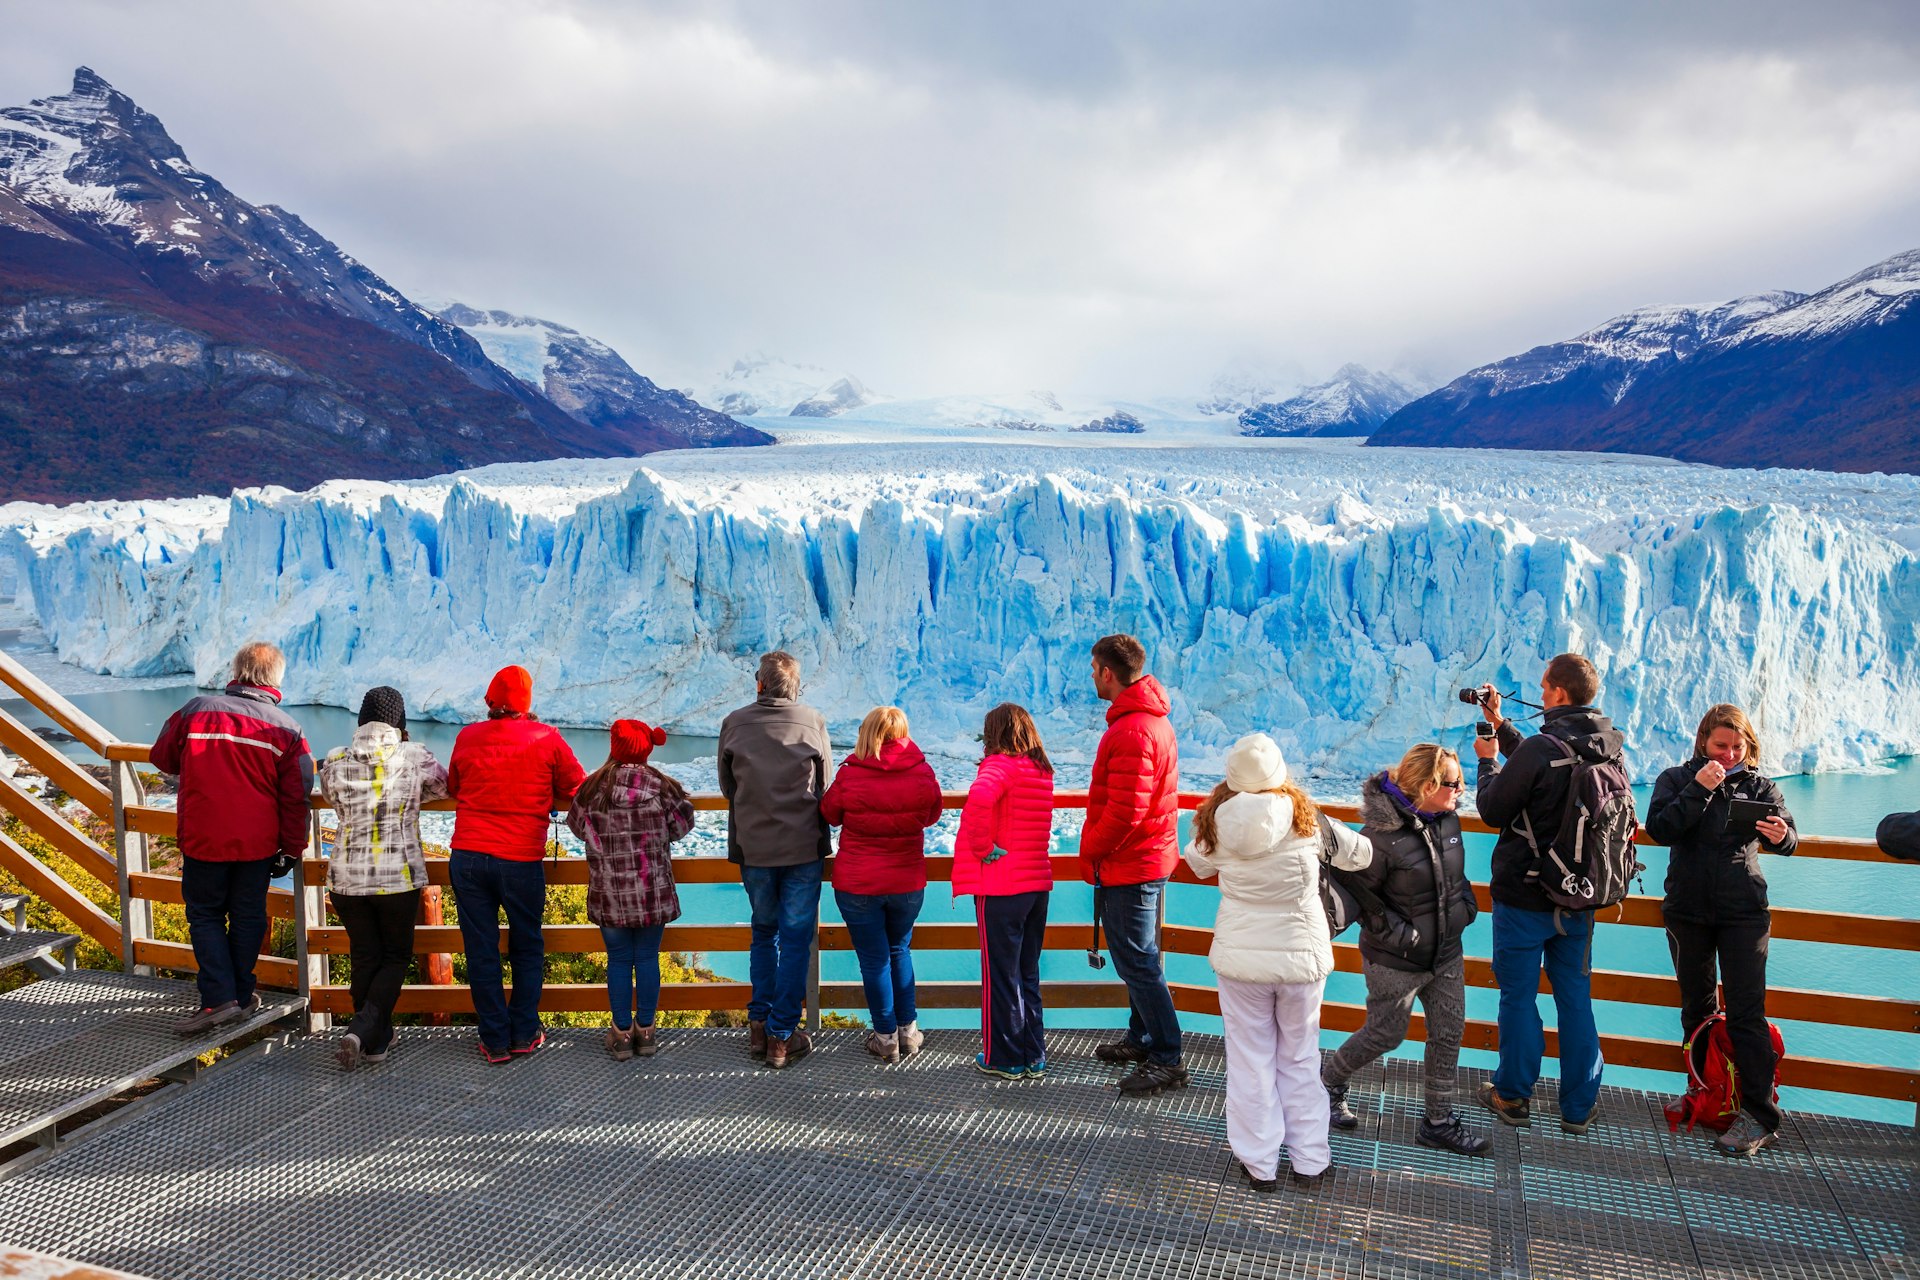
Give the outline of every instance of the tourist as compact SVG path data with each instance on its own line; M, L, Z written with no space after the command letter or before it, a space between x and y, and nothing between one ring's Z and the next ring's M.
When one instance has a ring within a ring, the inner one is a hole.
M987 713L983 730L984 755L966 799L956 840L952 884L954 895L973 894L981 947L982 1000L982 1049L975 1059L976 1069L1003 1079L1040 1079L1047 1073L1040 968L1053 874L1050 855L1053 808L1053 768L1031 716L1022 706L1005 702Z
M254 969L268 930L267 895L273 877L292 871L309 843L313 762L301 727L279 706L287 659L275 645L256 641L242 646L231 662L231 679L222 693L196 695L169 717L151 748L152 766L178 778L177 812L183 906L196 963L199 1009L175 1025L178 1034L190 1036L253 1014L259 1007Z
M1366 1022L1331 1057L1321 1075L1329 1096L1331 1124L1342 1131L1356 1128L1359 1120L1347 1102L1348 1082L1356 1072L1399 1046L1405 1039L1416 997L1425 1016L1424 1111L1415 1135L1417 1144L1471 1156L1485 1153L1489 1140L1467 1128L1455 1113L1458 1055L1465 1028L1464 933L1478 911L1465 866L1461 824L1456 811L1465 787L1461 763L1454 751L1426 742L1409 749L1395 767L1364 780L1360 808L1364 833L1374 848L1370 863L1346 879L1374 896L1362 904L1360 950L1367 991Z
M1127 634L1103 637L1092 647L1092 679L1099 698L1112 704L1106 714L1107 728L1096 751L1080 848L1082 875L1094 886L1095 908L1105 929L1117 974L1129 989L1129 1027L1120 1041L1098 1045L1096 1055L1105 1062L1139 1064L1118 1086L1126 1096L1146 1096L1187 1086L1178 1018L1163 970L1159 942L1161 897L1178 857L1178 756L1167 693L1153 676L1145 674L1146 654L1139 641Z
M533 684L529 671L516 665L503 668L492 678L485 695L488 718L460 730L449 763L448 789L457 806L448 874L458 910L482 1056L495 1065L536 1052L546 1042L539 1015L545 955L541 929L546 889L544 866L552 814L570 803L584 772L562 736L531 713ZM504 908L513 981L510 1004L503 990L498 926Z
M1480 1087L1481 1101L1509 1126L1530 1124L1532 1096L1544 1052L1544 1030L1538 1007L1538 981L1544 963L1556 1008L1560 1072L1560 1126L1566 1133L1583 1134L1591 1123L1604 1064L1591 1002L1590 977L1593 912L1560 910L1539 885L1532 833L1545 843L1561 830L1571 794L1571 760L1618 761L1624 737L1596 707L1599 675L1588 659L1569 652L1549 661L1541 680L1542 731L1526 737L1500 713L1502 698L1489 684L1480 689L1483 716L1495 729L1495 737L1476 737L1477 772L1476 801L1480 817L1500 831L1492 853L1493 969L1499 989L1499 1062L1494 1078ZM1504 768L1494 757L1505 754Z
M420 804L447 797L447 770L425 746L408 740L404 696L393 687L379 686L365 692L351 744L331 751L319 768L320 790L336 812L338 833L327 867L332 907L349 937L353 1016L335 1052L342 1068L384 1061L394 1041L393 1013L414 957L413 941L420 900L428 880L419 827Z
M819 806L834 773L824 716L800 702L799 666L791 654L771 651L759 660L756 701L726 716L717 742L720 791L728 801L728 857L739 866L751 913L749 1053L779 1070L809 1053L813 1042L799 1026L816 931L824 861L830 851L830 832Z
M858 961L872 1027L865 1048L888 1064L917 1052L925 1040L919 1028L911 946L913 926L921 910L927 878L924 848L925 829L941 820L943 809L940 785L920 748L910 740L908 718L898 707L873 708L863 720L853 753L845 760L820 801L820 812L829 825L844 827L832 871L835 898Z
M1766 971L1771 922L1766 880L1759 866L1759 853L1792 854L1798 841L1794 821L1775 782L1757 770L1762 748L1751 721L1738 705L1720 704L1710 707L1698 725L1691 759L1660 773L1645 823L1651 839L1670 848L1662 911L1681 996L1680 1017L1683 1041L1722 1008L1716 988L1724 983L1726 1028L1739 1085L1741 1112L1715 1145L1724 1155L1748 1156L1775 1143L1782 1118L1775 1101L1775 1052L1766 1014ZM1758 818L1737 812L1763 806L1771 811Z
M671 845L694 828L694 808L682 784L648 763L654 747L666 743L666 731L633 719L620 719L612 724L610 758L580 784L568 813L567 826L583 843L588 866L587 912L589 921L599 926L608 956L608 992L612 1021L605 1038L606 1049L618 1061L653 1056L657 1048L655 1022L661 987L659 956L665 926L681 914L671 862Z
M1920 812L1888 814L1877 826L1876 841L1881 851L1891 857L1904 860L1920 862Z
M1320 890L1321 862L1349 871L1369 865L1374 847L1341 823L1322 823L1318 807L1291 778L1279 746L1264 733L1237 740L1226 758L1226 775L1198 808L1185 858L1198 878L1219 878L1220 898L1209 959L1216 974L1226 1060L1226 1119L1228 1140L1244 1177L1256 1191L1276 1190L1280 1149L1287 1148L1293 1183L1317 1186L1331 1165L1328 1098L1320 1080L1320 1012L1326 978L1334 966L1330 929Z

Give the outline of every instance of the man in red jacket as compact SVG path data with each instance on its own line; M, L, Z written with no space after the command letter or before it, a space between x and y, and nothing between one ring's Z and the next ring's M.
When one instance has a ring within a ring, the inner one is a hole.
M157 770L178 777L177 809L182 897L196 963L201 1008L175 1026L181 1035L197 1035L215 1026L246 1017L259 1008L254 967L268 930L267 899L275 857L298 858L308 845L313 762L301 728L279 705L287 660L274 645L254 641L241 648L232 661L232 679L222 693L195 696L169 718L152 746L150 760Z
M495 674L486 692L488 720L466 726L458 736L449 763L447 787L457 806L448 875L457 903L482 1056L493 1065L535 1052L546 1042L538 1015L544 975L543 918L546 886L544 872L551 812L567 807L585 774L561 734L532 715L532 676L523 667L509 666ZM508 953L513 975L511 1004L503 989L498 930L502 908L508 923Z
M1178 754L1165 689L1145 671L1145 650L1131 635L1113 635L1100 640L1092 648L1092 673L1097 696L1111 704L1094 764L1079 854L1083 876L1095 886L1096 905L1119 976L1128 987L1130 1010L1129 1030L1121 1040L1096 1047L1097 1056L1106 1062L1139 1064L1119 1085L1124 1095L1146 1096L1187 1086L1177 1014L1163 972L1159 943L1161 896L1178 858Z

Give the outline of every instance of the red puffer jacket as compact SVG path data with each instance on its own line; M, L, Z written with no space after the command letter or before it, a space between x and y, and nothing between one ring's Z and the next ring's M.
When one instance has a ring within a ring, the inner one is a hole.
M1054 882L1050 854L1053 811L1053 777L1027 756L996 754L983 759L964 806L956 845L952 879L954 895L1000 896L1050 890ZM1006 853L991 862L986 861L997 847Z
M470 724L458 734L448 767L447 789L457 805L452 847L518 861L537 861L546 854L550 811L567 809L585 774L569 746L554 728L531 718L507 717Z
M1098 746L1088 798L1087 816L1080 843L1080 863L1084 879L1110 885L1140 884L1170 876L1178 859L1178 751L1169 719L1170 701L1156 678L1147 675L1122 691L1107 711L1108 728Z
M223 693L196 696L170 717L152 745L150 761L159 771L179 777L177 804L179 848L185 856L204 861L259 861L283 853L299 855L309 842L309 801L314 769L307 742L297 723L279 707L280 692L269 688L233 683Z
M938 822L943 814L940 784L919 747L907 738L884 743L877 758L848 757L823 796L819 809L828 824L844 827L831 874L835 888L849 893L872 895L908 893L923 889L927 881L924 852L924 829Z

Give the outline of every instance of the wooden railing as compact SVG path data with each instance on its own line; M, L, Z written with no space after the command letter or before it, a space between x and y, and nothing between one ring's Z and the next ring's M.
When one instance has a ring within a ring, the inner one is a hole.
M108 762L114 785L103 788L12 718L0 713L0 743L35 765L88 808L114 822L117 850L111 855L17 785L0 785L0 806L101 882L118 885L124 929L12 840L0 836L0 864L134 967L192 970L191 948L152 937L150 902L180 902L179 878L150 868L146 840L176 833L172 810L145 804L134 769L148 760L148 747L114 739L1 654L0 678ZM294 921L295 957L262 957L261 980L303 993L317 1018L352 1012L348 989L329 982L328 957L347 951L344 929L325 923L326 859L307 857L293 889L272 891L269 914ZM1819 1024L1920 1034L1920 997L1867 996L1775 987L1769 990L1770 1016ZM1899 951L1920 951L1920 920L1775 907L1773 937ZM1783 1084L1920 1103L1920 1067L1820 1059L1795 1054L1782 1065ZM1679 984L1668 976L1596 969L1591 982L1595 1000L1676 1008ZM746 924L674 924L667 927L662 947L677 952L746 952L750 942ZM1606 1033L1600 1040L1609 1063L1667 1071L1683 1070L1675 1041ZM744 982L669 983L662 990L662 1009L741 1008L748 997ZM1123 1008L1126 990L1117 980L1089 980L1045 983L1046 1002L1054 1008ZM462 986L411 985L401 993L401 1012L456 1013L471 1010L470 993ZM1802 836L1797 856L1864 862L1892 862L1871 841ZM928 922L915 928L916 951L976 951L978 934L971 924ZM605 1009L602 984L548 983L542 1009L585 1013ZM718 857L676 857L672 866L680 884L739 883L739 868ZM978 1008L977 982L920 982L919 1003L926 1008ZM865 1002L859 982L819 982L817 958L808 1004L814 1009L859 1009ZM604 947L592 925L555 924L543 930L549 952L595 953ZM1634 927L1663 928L1658 897L1635 896L1601 918ZM1171 925L1162 929L1164 951L1204 957L1212 941L1207 928ZM1174 982L1174 1004L1187 1013L1218 1014L1217 992L1209 985ZM1045 933L1048 950L1080 952L1092 944L1091 924L1054 924ZM459 928L425 925L415 935L420 952L458 952L465 947ZM1364 1006L1330 1001L1323 1006L1324 1028L1354 1030L1365 1020ZM546 862L549 884L584 885L588 868L581 858L562 858ZM1497 1025L1475 1019L1467 1023L1466 1047L1496 1049ZM846 926L827 922L819 930L819 951L851 951ZM1465 980L1473 987L1496 988L1489 961L1469 956ZM1344 941L1334 945L1337 969L1360 972L1358 947ZM1068 884L1080 879L1075 858L1055 857L1056 878ZM952 859L928 858L930 880L949 881ZM1085 808L1085 792L1056 794L1057 808ZM447 884L447 860L428 859L429 881ZM1357 823L1353 806L1327 805L1330 816ZM313 849L317 850L324 801L315 797ZM696 809L724 810L724 799L696 796ZM1470 833L1494 830L1468 815L1462 824ZM1173 878L1179 884L1198 883L1182 863ZM1491 907L1485 885L1474 886L1482 909ZM1424 1038L1424 1022L1416 1015L1409 1037ZM948 792L944 805L957 808L965 793ZM1557 1053L1556 1035L1547 1030L1547 1054ZM1182 806L1192 808L1201 797L1186 794Z

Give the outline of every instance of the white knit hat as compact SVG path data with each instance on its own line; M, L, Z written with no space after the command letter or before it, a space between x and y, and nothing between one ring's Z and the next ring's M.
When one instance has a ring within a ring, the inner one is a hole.
M1287 781L1288 769L1280 748L1272 738L1261 732L1240 738L1227 755L1226 782L1237 792L1262 792L1277 789Z

